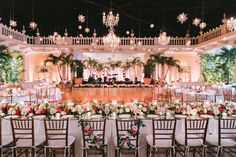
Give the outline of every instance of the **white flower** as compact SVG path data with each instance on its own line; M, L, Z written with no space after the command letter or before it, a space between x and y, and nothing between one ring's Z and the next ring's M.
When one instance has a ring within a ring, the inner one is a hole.
M126 107L125 112L130 112L130 110L131 109L127 108Z
M66 113L67 112L63 111L61 113L62 117L64 115L66 115Z

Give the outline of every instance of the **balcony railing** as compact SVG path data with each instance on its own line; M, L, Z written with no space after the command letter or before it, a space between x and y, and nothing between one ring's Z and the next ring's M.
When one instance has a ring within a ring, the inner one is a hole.
M91 37L63 37L63 42L59 43L55 43L51 38L47 37L31 37L24 34L18 31L12 29L0 23L0 36L3 36L8 37L17 41L19 41L32 45L58 45L56 44L63 45L76 45L85 46L94 44L95 45L103 45L103 41L101 37L95 37L97 38ZM202 35L195 37L187 38L175 37L171 37L169 45L179 46L183 45L182 46L186 45L187 41L191 40L191 45L196 45L210 40L218 37L229 32L226 27L226 25L221 25L221 26L217 28L205 33ZM154 46L159 45L158 43L158 39L157 37L151 38L141 38L133 37L135 38L127 37L122 37L121 40L120 45L123 46L133 46L141 44L141 45L146 46Z

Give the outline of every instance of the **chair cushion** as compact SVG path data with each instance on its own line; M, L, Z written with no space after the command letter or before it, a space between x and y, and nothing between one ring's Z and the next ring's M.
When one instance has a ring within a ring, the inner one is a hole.
M203 140L199 138L200 139L188 139L187 142L187 146L203 146ZM185 135L177 135L175 138L177 143L181 145L185 146ZM194 136L194 135L191 137L197 137L199 136Z
M32 144L32 139L20 139L16 142L16 146L19 147L32 147L33 145ZM35 139L35 145L34 146L38 146L42 145L45 141L45 138L42 136L37 136Z
M171 139L167 139L159 140L161 139L155 140L155 145L153 145L153 135L148 135L147 137L146 135L146 140L149 145L153 147L161 148L165 148L172 147L172 140ZM170 136L166 136L165 138L170 138ZM163 135L162 138L164 138Z
M46 147L55 148L62 148L66 147L65 142L65 140L49 140L48 142L48 146ZM75 141L75 137L74 136L70 136L69 134L68 139L68 146L71 146ZM58 135L57 136L53 136L52 139L54 138L57 139L55 138L59 138L62 136Z
M207 135L206 140L206 142L210 144L210 145L217 146L218 146L218 135ZM224 146L222 147L226 146L227 147L236 146L236 141L235 141L232 139L222 139L221 142L221 146Z
M6 146L11 143L13 142L13 138L12 135L2 135L2 145L0 146Z

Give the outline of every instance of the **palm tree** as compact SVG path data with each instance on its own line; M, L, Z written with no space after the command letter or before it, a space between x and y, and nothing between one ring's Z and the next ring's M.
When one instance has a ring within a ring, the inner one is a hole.
M73 54L71 53L67 54L63 52L63 53L60 54L62 55L58 56L61 58L62 64L60 65L65 65L66 69L66 80L68 80L69 74L69 69L71 65L72 63L73 65Z
M131 60L131 65L133 68L135 72L135 80L137 78L136 67L136 66L140 66L144 64L143 63L140 58L141 57L134 57L132 61Z
M150 57L154 62L155 64L159 65L159 64L163 63L163 59L162 61L163 57L161 53L158 53L150 55ZM158 65L157 71L158 76L157 77L159 80L159 67Z
M49 54L45 60L44 59L44 63L45 67L47 63L51 63L53 65L57 67L58 75L59 73L60 80L64 80L62 78L61 72L61 68L63 64L61 57L61 53L59 56L53 54Z
M72 80L73 80L75 76L75 71L76 73L76 77L78 77L82 78L83 77L83 73L84 65L82 61L77 59L76 59L74 60L73 60L69 66L70 66L71 74L72 72L72 78L71 76Z
M181 71L182 73L183 69L180 65L179 62L179 60L176 60L172 57L167 57L165 61L165 63L168 67L166 73L164 77L164 81L165 80L168 73L171 67L176 67L180 73Z
M86 67L87 68L88 68L90 72L89 76L91 76L92 70L92 68L96 68L96 67L98 63L94 58L93 60L90 56L88 59L84 60L84 64Z

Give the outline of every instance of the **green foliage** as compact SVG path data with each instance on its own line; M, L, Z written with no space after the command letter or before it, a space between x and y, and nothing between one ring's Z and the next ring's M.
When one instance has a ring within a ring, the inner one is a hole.
M2 45L0 45L0 73L1 73L0 77L0 81L3 82L17 82L21 80L21 75L23 71L23 59L19 52L14 51L10 51L6 46Z
M229 51L227 48L223 47L219 52L220 53L212 54L207 54L202 55L201 65L202 67L202 73L205 81L208 82L222 82L229 83L234 82L234 69L236 52L236 48L231 48Z
M147 78L151 78L152 74L155 69L154 61L152 59L148 59L146 63L144 65L144 77Z

